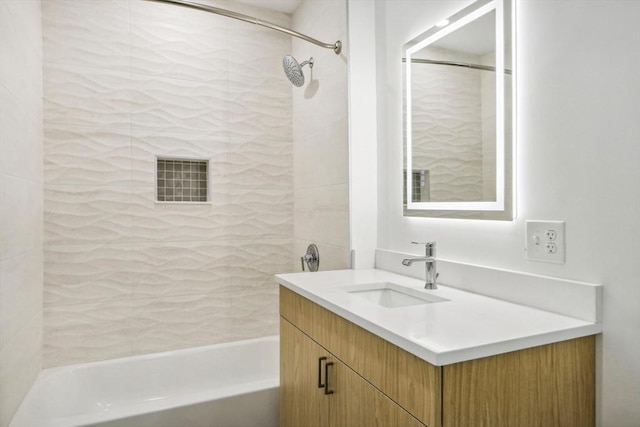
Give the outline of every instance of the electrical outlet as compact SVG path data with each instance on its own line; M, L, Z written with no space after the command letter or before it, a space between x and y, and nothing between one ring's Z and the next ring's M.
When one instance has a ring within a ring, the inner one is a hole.
M565 263L565 223L562 221L526 221L526 243L527 259L533 261L556 263Z

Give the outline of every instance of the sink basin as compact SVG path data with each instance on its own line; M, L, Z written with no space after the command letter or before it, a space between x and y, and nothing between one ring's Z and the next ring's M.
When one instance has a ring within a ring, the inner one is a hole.
M448 301L449 300L416 289L410 288L387 282L375 283L349 286L343 289L349 293L374 303L384 307L391 308L404 307Z

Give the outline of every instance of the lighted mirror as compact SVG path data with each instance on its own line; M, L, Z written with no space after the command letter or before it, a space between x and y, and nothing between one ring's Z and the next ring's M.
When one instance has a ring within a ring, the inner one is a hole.
M513 111L514 77L512 43L512 2L508 0L479 0L456 14L440 22L403 47L404 89L404 215L509 220L514 218L513 174Z

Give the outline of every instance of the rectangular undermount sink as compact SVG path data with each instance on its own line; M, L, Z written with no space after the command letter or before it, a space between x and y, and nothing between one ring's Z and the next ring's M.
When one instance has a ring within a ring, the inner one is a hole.
M414 289L387 282L381 282L350 286L343 288L346 292L354 295L387 308L405 307L419 305L448 301L447 299L443 298Z

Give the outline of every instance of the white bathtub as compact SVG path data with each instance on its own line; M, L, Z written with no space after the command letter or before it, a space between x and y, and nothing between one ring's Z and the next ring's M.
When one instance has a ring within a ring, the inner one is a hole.
M250 426L277 427L279 422L278 399L279 375L279 345L278 336L104 361L43 370L12 420L10 427L66 427L89 426L112 427L246 427Z

